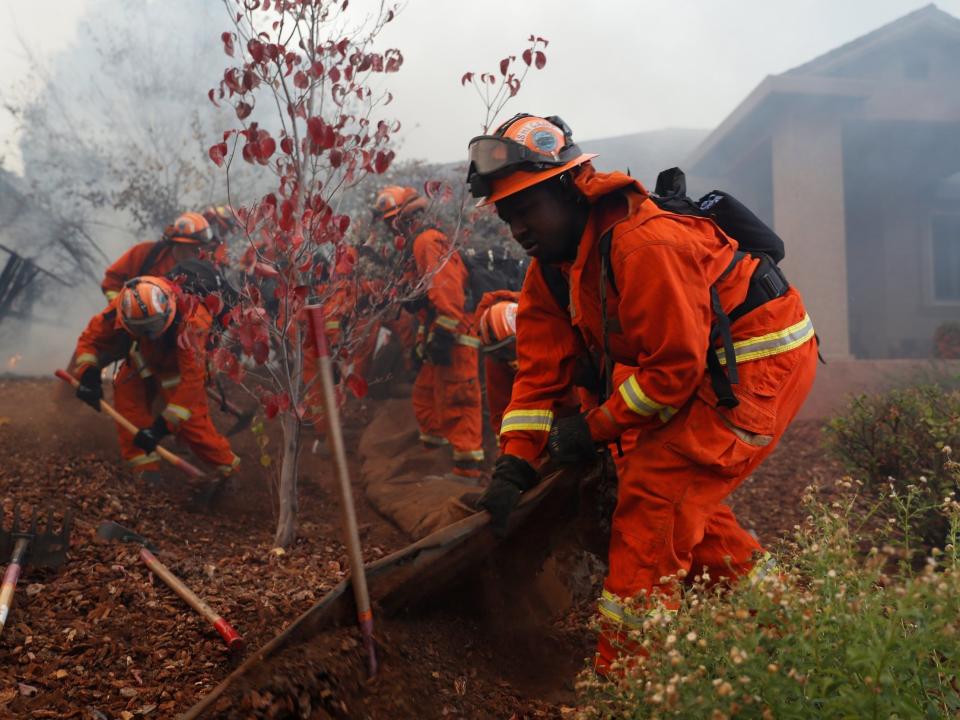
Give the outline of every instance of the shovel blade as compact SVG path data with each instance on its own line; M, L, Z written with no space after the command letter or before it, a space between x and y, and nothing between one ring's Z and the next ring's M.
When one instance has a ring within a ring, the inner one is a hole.
M141 545L156 553L156 548L149 543L145 537L113 521L106 520L101 523L96 534L99 538L110 541L129 542Z

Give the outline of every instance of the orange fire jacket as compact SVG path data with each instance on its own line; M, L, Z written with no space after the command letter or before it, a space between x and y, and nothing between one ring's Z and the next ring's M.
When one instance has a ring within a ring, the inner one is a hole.
M126 355L126 361L142 379L155 378L163 389L168 402L162 413L171 429L207 408L205 385L205 346L212 324L212 318L204 305L197 303L174 321L174 325L159 338L133 340L119 322L119 297L113 299L106 309L92 318L78 340L76 349L77 375L81 375L87 367L102 367Z
M549 428L573 381L576 358L588 348L602 352L599 239L608 228L613 228L610 262L617 289L606 279L609 350L614 362L635 368L602 405L588 412L587 421L594 441L611 442L629 428L656 427L668 421L688 400L703 380L712 319L710 286L716 285L722 307L728 313L745 300L751 275L759 261L747 256L722 278L738 246L709 219L671 214L658 208L638 182L621 173L604 174L586 165L574 181L591 203L591 213L574 261L562 268L570 287L570 307L562 309L548 288L536 259L532 262L521 293L518 316L518 372L511 401L501 425L501 450L533 462L543 453ZM789 347L779 340L792 338L793 348L814 336L808 317L781 318L756 310L741 317L731 328L739 362L742 347L762 352L775 334L778 348ZM621 189L626 201L599 200Z
M126 281L141 275L163 276L174 268L176 263L169 243L159 253L150 267L144 269L143 265L157 241L146 241L138 244L129 249L107 268L101 287L102 291L108 300L112 300L120 291Z
M464 338L468 337L472 324L465 310L465 289L468 278L467 270L458 252L451 252L450 244L445 234L434 228L428 228L417 235L413 242L412 251L418 278L430 277L427 293L427 298L435 313L431 326L438 325ZM472 343L476 347L480 343Z

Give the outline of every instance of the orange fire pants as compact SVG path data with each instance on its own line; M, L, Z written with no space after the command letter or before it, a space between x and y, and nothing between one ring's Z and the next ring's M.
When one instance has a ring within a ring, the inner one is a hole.
M450 444L453 448L454 472L469 477L477 477L484 457L482 446L482 414L477 352L475 348L457 344L453 348L451 366L438 366L425 361L414 383L412 398L413 407L420 431L420 438L426 445L439 446Z
M178 438L185 440L196 455L205 462L215 466L222 475L229 475L239 465L239 459L232 451L228 441L215 429L209 414L206 395L201 395L190 409L192 414L189 419L181 422L174 431ZM166 399L166 393L155 378L142 379L127 363L123 363L114 381L114 405L118 412L139 428L149 427L156 417L151 408L158 393ZM117 428L121 455L134 472L140 473L159 469L159 456L155 453L147 454L133 444L133 435L118 424Z
M627 639L627 631L640 627L644 619L644 598L657 593L666 609L678 607L675 581L663 583L661 578L675 578L682 572L691 577L708 568L712 580L732 581L751 572L762 547L737 521L724 500L772 451L799 410L814 381L818 350L813 340L791 351L737 365L741 383L733 387L741 405L734 409L717 408L708 375L694 396L668 424L655 431L626 433L622 439L624 457L617 459L618 501L613 520L608 573L600 603L601 631L598 643L596 670L606 672L617 655L637 650ZM634 604L625 609L622 599L632 599Z

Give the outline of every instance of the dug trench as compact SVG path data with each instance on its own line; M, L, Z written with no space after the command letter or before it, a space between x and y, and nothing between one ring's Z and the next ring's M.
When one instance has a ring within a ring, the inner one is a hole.
M159 489L131 479L117 458L113 424L71 398L54 400L55 380L0 380L0 494L7 519L14 505L76 509L77 517L67 563L57 573L25 569L0 646L0 718L171 718L186 710L229 675L234 666L214 632L138 562L135 547L94 542L95 529L102 519L113 519L140 532L160 548L159 557L244 635L250 652L264 644L345 578L347 554L340 540L340 512L328 459L306 451L301 472L300 539L281 556L270 552L275 520L269 470L259 466L256 438L249 433L237 436L235 446L246 465L217 506L206 514L192 510L188 485L169 468ZM408 610L376 616L381 670L375 682L367 681L359 634L348 625L292 645L232 686L207 717L504 717L558 717L575 702L574 679L590 654L592 597L603 570L581 546L597 541L568 518L554 521L567 532L532 528L434 595ZM809 481L838 475L819 450L816 423L794 427L774 457L736 493L733 502L739 516L767 542L775 542L803 518L797 500ZM382 515L359 489L355 492L366 562L374 561L410 543L410 536ZM348 437L356 448L362 428L370 429L375 407L352 410ZM354 477L363 475L361 457L352 456ZM218 427L230 427L231 418L217 416ZM427 471L415 462L406 468ZM549 547L537 541L550 536Z

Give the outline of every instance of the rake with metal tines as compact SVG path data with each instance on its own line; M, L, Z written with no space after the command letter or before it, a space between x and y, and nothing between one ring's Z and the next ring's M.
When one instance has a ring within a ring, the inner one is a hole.
M28 526L23 527L19 505L14 507L12 526L8 529L2 525L2 513L0 513L0 557L9 554L10 560L0 586L0 632L1 634L11 607L16 587L23 567L28 563L33 566L57 569L65 562L73 520L73 513L69 509L65 514L59 531L55 530L53 512L48 510L42 533L38 529L40 512L33 508Z

